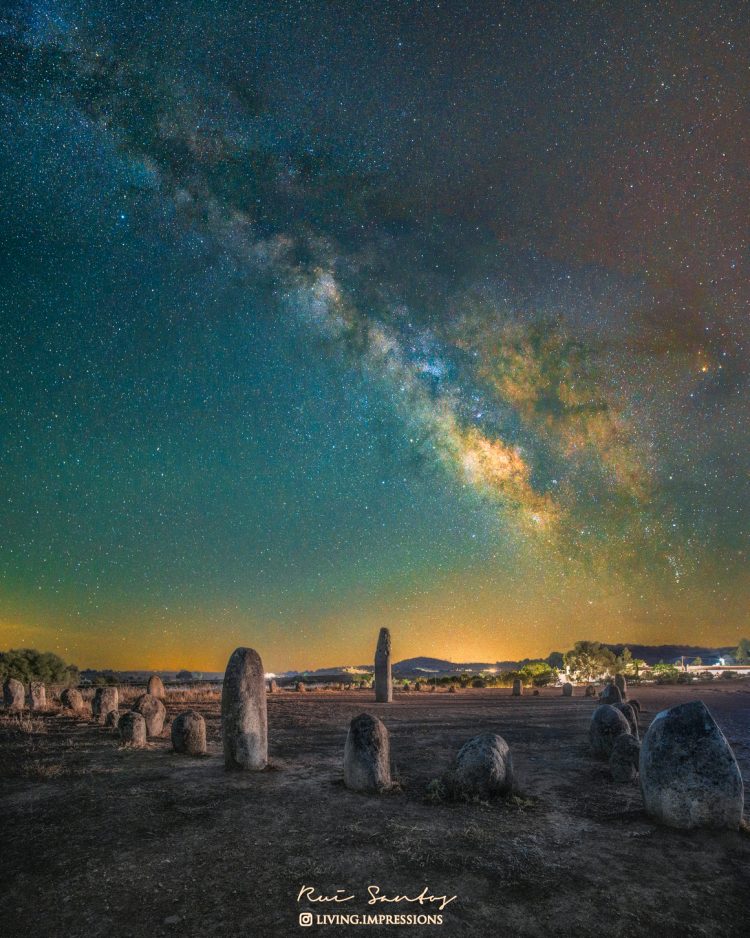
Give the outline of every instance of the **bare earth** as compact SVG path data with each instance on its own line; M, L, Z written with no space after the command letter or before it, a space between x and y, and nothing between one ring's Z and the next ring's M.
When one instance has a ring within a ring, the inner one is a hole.
M225 773L220 751L218 702L167 703L170 717L192 705L206 716L210 755L199 759L172 754L168 738L153 740L148 751L121 750L115 732L52 711L32 733L17 733L5 722L0 735L0 821L1 827L0 934L78 937L237 936L436 934L446 936L697 936L747 936L750 932L750 837L747 832L678 832L656 826L644 815L638 785L616 785L587 749L587 727L595 702L579 696L566 700L557 689L513 699L506 689L397 695L394 705L374 704L372 692L283 693L269 697L271 771L256 773ZM523 797L494 804L430 803L424 793L464 741L482 731L499 732L511 746ZM341 761L348 722L364 710L381 716L390 731L393 762L402 790L383 797L367 797L349 792L341 784ZM698 697L704 700L735 750L747 786L750 779L750 681L734 681L720 687L641 687L632 692L643 704L642 733L658 710ZM299 926L299 913L436 913L436 905L367 906L369 885L378 885L383 894L417 896L426 885L433 894L459 897L444 909L442 926ZM296 902L303 884L330 895L340 888L357 898L341 906Z

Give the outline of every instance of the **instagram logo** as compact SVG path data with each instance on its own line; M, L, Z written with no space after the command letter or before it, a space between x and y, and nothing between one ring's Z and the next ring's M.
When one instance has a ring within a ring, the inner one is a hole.
M312 913L308 912L301 912L299 915L299 925L305 927L311 926L313 922L313 917Z

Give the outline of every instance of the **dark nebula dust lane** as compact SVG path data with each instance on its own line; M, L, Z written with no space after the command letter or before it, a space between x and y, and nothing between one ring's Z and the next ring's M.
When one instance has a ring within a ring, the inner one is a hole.
M152 664L181 652L198 666L221 660L236 636L257 631L281 665L304 644L324 664L343 639L364 652L376 622L404 623L415 651L472 658L543 652L596 629L599 638L652 641L709 634L718 608L727 643L736 637L746 596L748 234L745 216L748 75L741 53L749 29L738 4L656 4L625 14L556 6L393 4L385 12L350 4L235 4L218 16L211 4L79 3L9 3L0 25L3 196L2 399L4 475L1 635L12 644L45 642L95 660L101 654L100 625L111 626L122 663L146 663L130 641L147 634Z

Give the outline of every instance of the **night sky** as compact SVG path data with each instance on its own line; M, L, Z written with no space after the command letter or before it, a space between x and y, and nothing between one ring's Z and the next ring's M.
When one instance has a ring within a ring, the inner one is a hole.
M472 662L542 655L583 638L625 642L731 644L748 631L748 340L750 19L743 3L283 2L249 3L137 0L17 2L4 2L0 35L1 194L0 309L0 647L37 646L85 666L222 668L235 645L251 645L273 670L371 661L379 626L391 627L396 658L422 654Z

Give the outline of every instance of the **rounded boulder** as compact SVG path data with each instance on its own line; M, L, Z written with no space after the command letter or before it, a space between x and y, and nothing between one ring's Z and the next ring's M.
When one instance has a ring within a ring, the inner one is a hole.
M92 718L102 725L105 721L108 713L119 708L119 693L117 687L109 686L97 688L92 703Z
M638 773L640 746L638 739L632 735L623 734L615 738L609 760L610 770L614 781L622 783L633 781Z
M604 688L601 694L600 699L601 703L611 705L622 703L623 699L620 689L614 684L608 683Z
M703 701L692 701L658 713L644 736L639 760L640 782L646 812L655 819L671 827L684 829L701 828L739 828L743 813L744 794L742 777L732 749Z
M589 738L592 749L597 756L609 759L615 739L622 734L630 735L630 729L626 717L615 707L606 704L602 704L597 707L592 716L589 729Z
M160 699L148 693L139 696L133 705L132 710L142 715L145 719L148 735L154 737L160 736L162 733L166 716L166 708Z
M370 793L378 793L391 788L389 738L387 729L377 717L364 713L352 719L347 736L344 751L343 775L346 787L355 791Z
M514 780L512 758L508 745L501 736L491 733L484 733L473 738L463 745L456 757L454 765L446 778L447 786L454 796L469 798L476 797L485 800L512 791Z
M636 711L629 702L625 702L614 705L625 717L628 722L632 735L638 738L639 736L638 721L638 715Z
M113 710L107 713L105 718L104 725L110 728L118 728L120 717L119 711Z
M161 700L164 700L166 696L165 688L162 680L160 676L156 674L152 674L148 681L146 693Z
M75 688L65 688L60 695L60 701L63 708L76 712L82 711L83 706L83 699L81 693Z
M189 710L178 715L171 724L171 740L175 752L196 756L206 754L206 727L204 718L194 710Z
M3 686L3 698L4 706L10 710L22 710L25 705L25 693L24 686L21 682L14 678L10 677L5 680Z
M144 748L147 744L147 732L146 721L143 715L136 711L128 711L121 716L118 723L118 729L123 745L133 748Z

